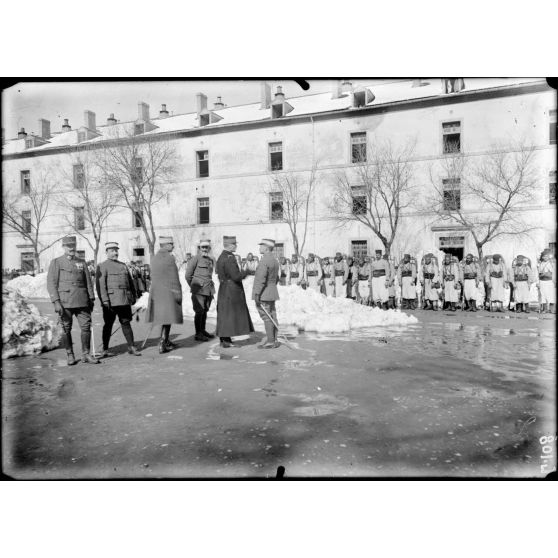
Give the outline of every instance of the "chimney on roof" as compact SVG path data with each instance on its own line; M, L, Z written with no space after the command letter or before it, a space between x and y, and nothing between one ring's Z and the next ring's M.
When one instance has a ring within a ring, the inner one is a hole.
M21 128L19 132L18 133L18 139L22 139L26 138L27 134L24 128Z
M161 118L165 118L169 116L169 113L166 107L166 104L162 104L161 106L161 110L159 112L159 117Z
M271 101L271 89L269 85L264 81L262 81L261 84L261 103L260 108L263 109L267 109L270 107Z
M89 110L85 110L84 113L84 124L86 128L92 131L96 131L96 117L95 113Z
M147 122L150 120L149 113L149 106L147 103L143 102L139 102L138 105L138 120L143 120L141 121Z
M107 120L107 125L112 126L110 125L114 125L118 122L117 121L115 118L113 113L112 112Z
M64 119L64 122L62 126L62 132L67 132L71 131L71 127L69 124L68 119Z
M216 110L223 109L225 105L224 104L222 101L221 95L217 97L217 102L214 103L214 110Z
M353 88L352 83L348 80L344 79L341 85L340 91L341 89L341 93L348 93L352 92Z
M50 138L51 137L50 128L50 121L42 118L38 120L39 130L40 137L46 140Z
M285 97L284 93L282 92L282 88L281 86L277 86L277 92L276 90L274 101L284 101Z
M207 109L207 96L200 92L196 94L196 100L197 114L199 115L202 111Z
M342 84L342 80L337 80L333 82L332 89L332 94L331 98L334 99L340 98L342 94L341 90Z

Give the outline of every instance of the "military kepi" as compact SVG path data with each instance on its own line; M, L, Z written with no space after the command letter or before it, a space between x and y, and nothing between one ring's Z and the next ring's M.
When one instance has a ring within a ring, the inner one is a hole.
M226 244L236 243L236 236L223 236L223 243Z
M119 246L117 242L106 242L105 245L105 250L107 250L111 248L119 249Z
M269 247L274 248L275 246L275 241L271 239L267 239L265 238L258 244L261 245L265 245Z
M62 239L62 244L63 246L76 245L76 236L67 236Z
M168 244L173 243L173 237L171 236L161 236L160 235L159 240L160 245Z
M198 244L199 247L205 247L203 246L211 247L211 241L208 239L200 239L200 240Z

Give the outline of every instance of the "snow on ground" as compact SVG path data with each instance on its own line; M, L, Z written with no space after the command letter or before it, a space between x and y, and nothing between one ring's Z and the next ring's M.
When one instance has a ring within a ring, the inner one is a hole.
M20 292L21 295L27 298L47 298L49 297L47 289L47 273L45 272L35 276L25 275L20 276L7 282L6 286L16 289Z
M41 315L37 307L29 303L18 291L7 287L3 292L2 321L2 358L37 354L44 350L57 349L62 330L60 325Z

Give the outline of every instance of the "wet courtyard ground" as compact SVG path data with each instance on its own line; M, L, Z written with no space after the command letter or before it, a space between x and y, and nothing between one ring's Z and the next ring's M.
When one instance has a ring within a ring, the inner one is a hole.
M169 354L159 355L154 330L140 358L126 354L121 330L114 334L113 349L120 354L95 365L66 366L64 349L3 361L2 398L3 472L15 478L214 478L275 477L278 467L285 467L285 477L379 477L434 476L543 477L556 468L555 361L555 316L415 311L420 323L409 326L355 331L345 335L297 334L275 351L257 349L262 332L240 342L241 348L221 349L216 341L196 343L191 320L172 328L171 339L180 346ZM133 322L137 341L142 342L148 331L148 324ZM96 342L100 342L102 319L97 306L94 316ZM53 314L50 302L33 300L43 313ZM73 339L79 341L77 325Z

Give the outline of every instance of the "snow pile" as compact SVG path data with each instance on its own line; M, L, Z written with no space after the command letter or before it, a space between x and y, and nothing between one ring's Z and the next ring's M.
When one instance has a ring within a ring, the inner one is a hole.
M21 295L27 298L50 298L47 289L47 272L39 274L34 277L30 275L23 275L15 278L7 282L6 286L16 289L20 292Z
M42 316L36 306L27 302L20 292L12 288L4 288L3 293L2 324L2 359L18 356L33 355L43 351L57 348L62 332L61 326L54 323L46 317Z
M149 294L148 292L144 292L139 299L137 299L135 303L132 307L132 311L133 313L137 311L141 312L146 310L148 305L149 298Z

